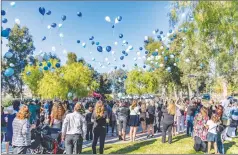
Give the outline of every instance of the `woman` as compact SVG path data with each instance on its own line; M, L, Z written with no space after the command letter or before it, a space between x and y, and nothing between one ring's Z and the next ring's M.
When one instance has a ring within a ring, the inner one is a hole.
M98 101L95 106L95 109L93 114L92 115L92 121L94 122L93 129L93 134L94 132L92 146L93 154L96 154L96 147L98 139L100 139L100 146L99 150L100 154L103 154L104 150L104 146L106 134L106 126L108 122L109 124L109 117L105 108L104 103L103 105L102 101Z
M177 131L178 135L180 132L184 132L184 128L185 124L184 119L185 118L184 114L185 110L185 106L182 101L179 100L175 103L176 107L176 119Z
M117 113L117 118L118 132L119 140L124 140L125 142L126 138L126 133L127 121L129 114L129 109L126 105L126 103L120 103L119 108L117 110L116 115Z
M155 118L155 104L153 100L149 100L149 102L147 106L147 120L148 130L148 134L147 138L153 138L154 136L154 126L153 126Z
M65 110L61 102L55 102L53 105L51 115L51 119L50 126L53 128L61 129L64 116L65 112Z
M165 105L168 103L166 101L165 104L162 109L163 115L163 119L162 124L163 122L162 138L162 143L165 143L166 141L166 133L168 130L168 143L171 144L172 142L172 128L174 123L174 119L175 111L176 111L175 104L173 100L170 100L168 104L169 105Z
M200 150L204 152L206 152L206 142L207 132L208 132L206 127L205 126L209 118L208 115L208 109L204 107L202 107L199 113L195 116L194 121L194 135L193 133L194 141L194 147L195 151L200 151Z
M193 124L195 113L196 108L195 103L195 99L192 99L191 104L190 102L187 108L186 116L187 128L187 136L192 136L193 132Z
M138 105L137 107L137 102L134 100L131 105L130 108L130 117L129 121L130 131L130 138L131 142L134 142L135 140L137 129L137 128L139 125L139 116L140 114Z
M31 140L30 123L29 121L30 115L29 111L28 106L24 105L23 105L20 109L16 116L16 117L13 122L13 136L12 140L13 150L13 154L26 154L28 146L29 148L31 144Z
M142 133L145 133L146 131L146 104L145 103L141 103L140 106L140 121L142 129Z

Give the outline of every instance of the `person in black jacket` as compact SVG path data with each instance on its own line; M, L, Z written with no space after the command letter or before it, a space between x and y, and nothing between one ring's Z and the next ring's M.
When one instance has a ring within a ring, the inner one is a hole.
M94 123L93 128L93 133L94 133L92 145L93 154L96 154L96 147L98 139L100 139L100 146L99 150L100 154L103 154L104 150L104 146L106 134L106 126L108 122L109 124L109 117L107 112L102 101L98 101L95 106L95 109L92 115L92 119Z
M175 105L174 100L170 100L168 103L168 105L166 105L167 103L166 101L165 104L162 108L163 116L162 124L163 122L162 137L162 143L165 143L166 141L166 133L168 130L168 143L171 144L172 142L172 129L174 122L174 117L176 109Z
M147 138L153 138L154 136L154 128L153 126L155 118L155 104L153 100L150 100L148 104L147 105L147 120L148 130L148 134Z
M93 129L93 122L91 120L93 110L92 106L91 108L90 106L88 110L90 111L86 114L87 128L86 140L92 140L93 138L92 127Z

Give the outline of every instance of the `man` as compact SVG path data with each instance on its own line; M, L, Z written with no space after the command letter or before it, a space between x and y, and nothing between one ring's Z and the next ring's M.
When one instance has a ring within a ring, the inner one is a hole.
M64 120L62 128L62 141L65 141L65 144L66 154L77 154L81 153L82 149L83 138L84 139L85 139L87 131L87 123L85 118L83 115L84 112L83 105L79 102L75 104L74 108L74 112L66 115L66 117Z

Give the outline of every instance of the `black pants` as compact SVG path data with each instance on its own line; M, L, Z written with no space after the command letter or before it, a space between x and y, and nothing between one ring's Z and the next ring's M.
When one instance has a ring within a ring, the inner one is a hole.
M92 145L93 154L96 154L96 147L98 139L100 139L100 149L99 147L100 154L103 154L104 148L105 139L106 135L106 127L95 127L93 130L94 135Z
M92 140L93 138L92 128L93 130L93 124L87 124L87 129L86 140Z
M116 121L112 121L111 123L112 133L113 135L115 127L116 123Z
M80 134L76 135L75 134L73 135L66 135L65 142L65 146L66 154L78 154L82 152L82 148L83 140L82 136Z
M159 132L162 130L160 129L161 123L161 116L155 118L154 132L157 133L155 132Z
M162 138L162 143L165 143L166 141L166 133L168 130L168 143L170 143L171 145L172 141L172 129L173 123L171 124L163 123Z

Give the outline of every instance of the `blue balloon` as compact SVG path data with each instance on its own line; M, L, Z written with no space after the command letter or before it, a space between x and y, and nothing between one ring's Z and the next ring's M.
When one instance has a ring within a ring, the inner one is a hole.
M122 78L127 79L127 76L126 75Z
M111 46L107 46L106 48L107 52L110 52L111 50Z
M40 7L39 10L39 11L44 17L45 12L45 8L44 7Z
M55 67L56 66L58 68L61 66L60 63L56 63Z
M94 36L93 36L89 38L89 40L93 40L94 38Z
M51 63L49 62L47 62L47 66L50 68L51 67Z
M139 50L143 50L142 46L141 48L140 46Z
M51 11L50 10L45 14L50 15L51 15Z
M60 18L64 21L66 20L66 16L64 15Z
M122 53L123 54L125 54L127 52L123 50Z
M125 64L123 64L122 67L125 67Z
M123 38L123 34L119 34L119 38Z
M97 47L98 52L102 52L103 50L104 49L100 46Z
M42 66L44 64L40 63L39 62L39 66Z
M143 65L143 68L146 68L146 65Z
M164 59L166 61L169 59L167 58L169 57L165 56Z
M115 66L114 68L116 71L117 67L117 66Z
M125 56L128 56L128 53L125 53Z
M3 18L2 21L2 23L7 23L9 21L5 18Z
M160 34L163 34L163 31L160 31Z
M147 44L150 42L148 40L144 40L144 43Z
M82 17L82 13L81 12L77 12L77 16Z
M156 29L155 32L157 33L159 30L160 29Z
M187 32L187 28L185 27L183 31L186 32Z
M137 66L136 62L134 65L135 66Z
M148 51L145 51L146 56L148 53Z
M178 36L175 34L172 36L175 38Z
M172 33L172 30L170 28L169 33Z
M48 66L44 66L43 70L44 69L46 71L49 69Z
M53 28L54 28L58 25L56 23L52 23L51 26Z
M11 32L11 29L10 28L6 28L7 31Z
M26 74L29 75L32 73L29 71L27 71Z
M90 43L93 45L96 43L93 41Z
M96 42L96 45L99 45L99 42Z
M80 40L77 40L77 43L80 43Z
M122 16L118 16L117 19L119 21L123 20L122 19Z
M172 41L175 39L173 37L169 39Z
M10 31L6 30L2 30L1 35L2 37L6 37L7 39L8 35L9 37Z
M3 16L7 15L6 14L5 10L1 10L1 15Z
M124 58L124 56L121 56L120 59L123 60Z
M42 41L46 40L46 39L45 35L42 39Z
M13 75L14 73L14 69L12 68L7 68L4 73L5 76L9 77Z
M169 50L169 47L167 47L166 50Z
M158 54L158 52L153 52L152 54L153 56L157 56Z
M112 29L113 28L116 26L112 25Z
M5 54L6 59L7 58L11 58L13 55L13 53L9 51Z

